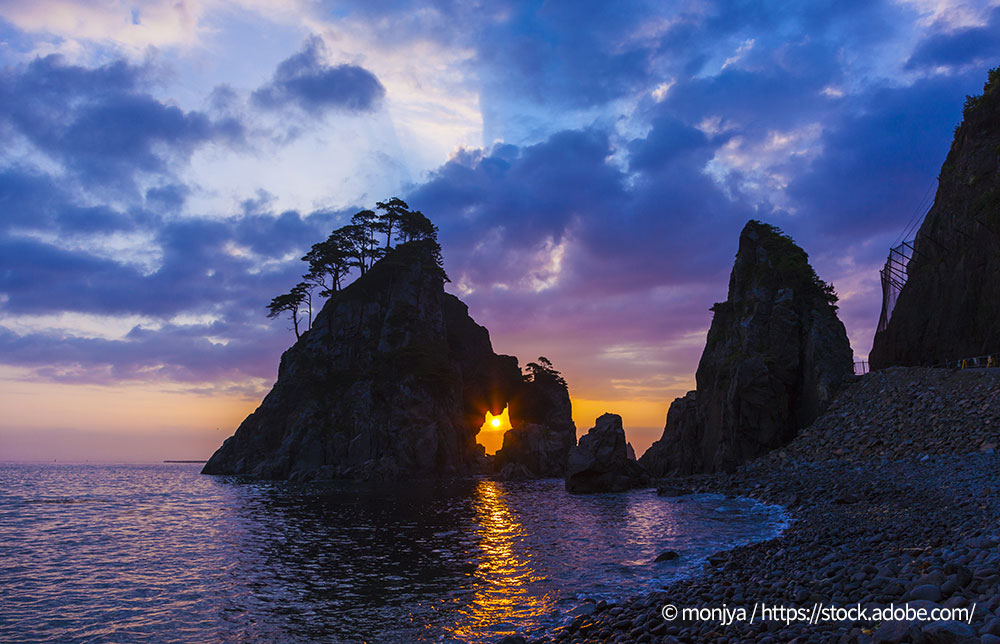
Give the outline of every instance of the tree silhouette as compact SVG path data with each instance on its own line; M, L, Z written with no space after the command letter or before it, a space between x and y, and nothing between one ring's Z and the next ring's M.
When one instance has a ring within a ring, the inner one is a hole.
M386 236L386 241L385 248L390 249L393 231L407 215L411 214L407 203L397 197L394 197L385 202L376 202L376 208L382 212L378 215L379 225L379 232L383 232Z
M276 318L284 313L288 313L293 324L293 328L297 339L301 338L299 328L299 310L305 298L305 294L300 290L293 288L290 292L275 297L267 307L269 311L267 318Z
M558 370L554 369L552 362L544 356L540 356L537 362L529 362L526 366L528 373L523 376L525 380L531 382L550 382L565 386L567 383Z
M428 240L432 242L434 260L444 281L449 281L444 270L440 247L437 242L438 228L421 211L412 211L406 202L396 196L384 202L376 202L380 215L369 209L359 211L352 216L350 223L333 231L326 240L314 244L301 259L308 264L308 270L303 276L304 281L297 284L287 293L275 297L267 307L269 318L275 318L287 313L291 319L297 339L301 337L300 326L303 307L307 316L307 330L311 329L313 318L313 293L318 289L319 297L328 297L341 290L343 280L351 274L352 269L357 268L359 276L364 276L376 262L393 251L391 243L394 235L399 244ZM384 247L375 238L380 234L387 236ZM551 364L544 358L539 359L551 369ZM551 370L557 377L559 372Z
M421 211L406 211L402 216L399 223L399 231L398 240L403 243L425 239L437 240L438 229Z
M305 302L307 309L307 330L311 329L312 321L312 291L315 285L305 282L299 282L291 291L299 301L299 307Z
M309 264L309 271L303 276L306 281L320 287L319 295L326 298L333 293L340 290L342 281L350 269L351 265L347 240L343 229L339 229L332 232L326 241L315 243L302 259Z
M351 224L339 229L343 231L346 251L349 257L353 259L352 265L358 268L360 275L364 275L375 262L385 254L385 249L379 248L374 236L378 233L379 223L377 215L372 210L362 210L352 216Z

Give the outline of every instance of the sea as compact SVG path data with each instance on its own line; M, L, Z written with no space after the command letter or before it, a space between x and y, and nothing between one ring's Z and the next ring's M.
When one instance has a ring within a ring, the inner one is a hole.
M509 633L534 634L566 624L588 601L618 602L701 572L709 554L775 537L789 525L784 509L747 499L704 494L665 498L648 489L619 494L567 495L560 480L510 482L476 479L379 487L354 484L300 484L200 475L198 464L0 464L0 642L308 642L388 644L426 642L493 644ZM656 557L669 549L680 554L676 560L655 563Z

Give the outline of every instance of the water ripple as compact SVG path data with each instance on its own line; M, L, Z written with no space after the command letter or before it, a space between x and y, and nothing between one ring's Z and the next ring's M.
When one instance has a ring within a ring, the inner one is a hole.
M381 489L341 486L308 486L199 476L197 466L0 465L0 589L0 641L9 642L407 642L495 642L501 634L560 623L570 607L585 597L614 599L664 585L670 579L696 571L710 552L775 536L785 521L780 509L744 500L702 495L665 500L646 490L617 495L569 496L558 481L515 483L475 481ZM651 561L666 548L683 553L678 561L655 565Z

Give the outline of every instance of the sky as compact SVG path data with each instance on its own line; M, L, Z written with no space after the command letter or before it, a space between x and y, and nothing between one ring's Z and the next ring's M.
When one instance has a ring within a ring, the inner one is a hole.
M468 303L473 317L490 330L495 350L527 361L546 355L568 380L578 429L583 433L603 411L620 413L638 453L660 436L669 401L692 388L714 301L723 301L740 230L751 217L782 227L807 251L820 277L834 284L856 358L867 357L881 303L878 272L888 249L927 210L966 95L980 93L988 70L1000 64L1000 1L918 0L600 2L233 0L0 0L0 460L145 460L206 458L258 403L275 379L280 354L295 339L287 324L265 318L267 302L299 281L303 252L360 209L397 194L438 224L451 291Z

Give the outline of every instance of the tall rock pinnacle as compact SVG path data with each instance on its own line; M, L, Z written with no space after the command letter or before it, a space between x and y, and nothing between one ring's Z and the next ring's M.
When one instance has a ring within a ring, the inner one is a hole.
M740 235L739 248L730 278L727 301L713 306L714 316L696 375L697 390L675 400L669 409L663 437L649 448L639 461L652 476L731 470L745 461L791 441L799 429L809 425L830 400L846 376L853 372L853 354L843 325L837 317L833 290L816 276L804 251L774 226L750 220Z

